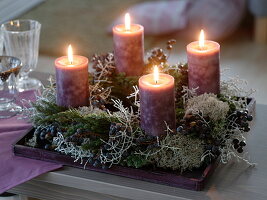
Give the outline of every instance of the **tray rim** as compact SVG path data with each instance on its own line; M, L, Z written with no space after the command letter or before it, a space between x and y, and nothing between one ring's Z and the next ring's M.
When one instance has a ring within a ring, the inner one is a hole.
M217 167L219 164L219 159L208 165L205 169L201 170L201 177L198 179L186 177L181 174L177 174L169 172L157 171L149 171L142 169L137 169L128 167L120 166L113 166L112 168L105 170L100 168L96 168L88 164L84 169L84 164L75 163L73 158L55 151L51 151L43 149L26 146L21 144L27 135L33 133L33 128L29 128L13 145L13 151L15 156L25 157L27 158L34 159L61 164L67 166L89 170L114 175L135 179L144 181L176 187L192 190L199 191L203 190L208 179ZM247 108L250 114L254 112L255 108L256 102L255 98L251 98ZM161 180L159 179L166 175L168 176L172 176L178 180L177 182L173 181ZM60 161L50 158L45 158L49 155L52 157L59 157L65 160L64 161ZM147 175L144 177L139 175ZM125 171L132 172L132 174L127 172ZM154 178L147 178L151 176ZM33 153L36 156L32 156ZM43 154L43 157L39 156ZM72 162L69 161L72 160Z

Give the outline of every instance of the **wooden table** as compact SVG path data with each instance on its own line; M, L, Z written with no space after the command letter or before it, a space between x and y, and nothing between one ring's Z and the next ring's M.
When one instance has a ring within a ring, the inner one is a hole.
M224 199L231 200L267 200L267 105L257 105L256 110L255 119L251 125L251 131L248 135L247 145L246 150L249 152L250 160L259 164L254 168L249 168L243 163L230 163L226 165L220 165L210 179L205 190L200 192L181 189L142 181L101 173L83 170L69 167L65 167L57 171L47 173L14 188L9 191L10 192L46 200L105 200L116 199L120 200L124 199L157 200L185 200L189 199L202 200L210 199L215 200L220 200Z

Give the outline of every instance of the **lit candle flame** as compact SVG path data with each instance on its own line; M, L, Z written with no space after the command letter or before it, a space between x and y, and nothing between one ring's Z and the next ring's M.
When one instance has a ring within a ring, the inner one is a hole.
M205 45L205 40L203 28L200 33L199 40L199 45L200 49L203 49Z
M21 22L17 21L17 27L20 27L20 23Z
M73 52L72 47L70 44L68 47L68 59L70 64L73 64Z
M10 22L11 27L12 26L14 25L14 24L12 20Z
M125 16L125 29L126 31L130 31L131 27L131 21L129 13L126 13Z
M159 79L159 71L157 66L154 66L154 71L153 76L154 74L154 80L156 84L158 83Z

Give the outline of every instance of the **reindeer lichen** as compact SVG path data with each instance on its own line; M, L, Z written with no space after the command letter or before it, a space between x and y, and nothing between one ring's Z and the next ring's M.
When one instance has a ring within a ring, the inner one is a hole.
M218 100L217 96L213 94L201 94L203 95L196 96L193 98L188 99L187 103L186 104L186 114L191 113L201 112L203 116L209 116L211 120L217 121L220 120L225 119L227 114L229 110L229 105L225 102Z
M156 163L157 167L165 168L169 168L173 170L178 170L182 171L189 170L200 167L202 163L201 160L202 155L204 152L204 148L201 140L193 138L179 134L168 134L164 139L160 141L160 145L165 146L162 150L157 152L157 153L152 155L149 159L153 162L153 161Z

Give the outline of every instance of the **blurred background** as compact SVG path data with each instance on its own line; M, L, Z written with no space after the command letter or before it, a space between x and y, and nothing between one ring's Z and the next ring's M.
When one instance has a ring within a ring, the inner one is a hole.
M120 22L123 15L129 11L134 22L144 25L146 34L145 37L145 49L148 50L154 47L165 47L166 41L173 38L178 41L172 52L169 63L186 62L186 45L190 42L198 39L200 29L204 29L206 34L206 39L211 39L220 43L221 47L221 69L230 69L225 72L225 77L232 77L237 76L248 81L250 87L257 90L256 97L258 103L267 104L267 92L266 88L267 84L267 0L162 0L129 0L125 1L119 0L10 0L0 0L0 23L14 19L33 19L39 21L42 25L40 43L40 53L37 71L39 72L54 73L54 62L55 58L66 54L68 44L72 44L74 49L74 53L90 57L95 53L99 54L112 51L112 35L110 32L112 25Z

